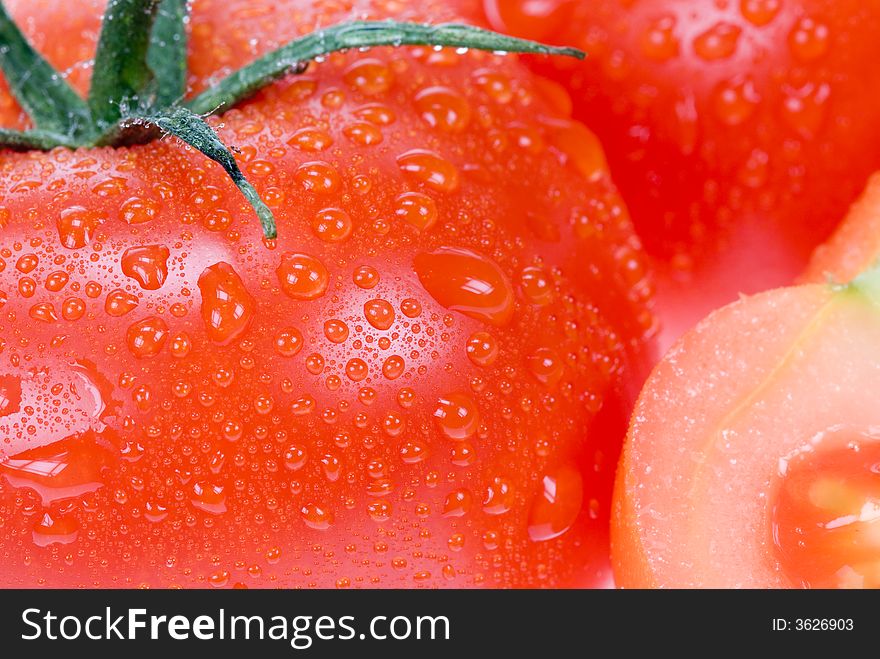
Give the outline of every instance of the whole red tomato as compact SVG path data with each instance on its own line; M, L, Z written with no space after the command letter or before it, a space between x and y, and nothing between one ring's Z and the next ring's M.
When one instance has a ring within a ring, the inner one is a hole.
M132 147L1 154L0 162L0 577L1 586L259 586L304 587L549 586L605 582L610 491L627 408L651 327L644 259L595 138L581 125L561 115L530 74L509 57L426 47L337 54L269 88L213 123L278 220L278 240L264 241L252 210L219 167L173 139ZM192 89L304 31L350 17L386 18L391 10L382 2L199 0L192 6L190 60ZM34 43L83 90L101 9L98 2L10 2ZM437 21L452 18L438 1L394 14L400 19ZM13 99L0 95L6 125L21 123Z
M659 264L658 301L668 340L740 292L752 292L790 282L802 269L812 248L826 238L880 162L880 70L874 65L880 55L880 3L853 0L459 0L472 13L481 15L494 27L516 35L580 47L589 54L584 62L533 60L535 70L563 84L573 96L575 117L588 123L605 145L612 171L648 251Z

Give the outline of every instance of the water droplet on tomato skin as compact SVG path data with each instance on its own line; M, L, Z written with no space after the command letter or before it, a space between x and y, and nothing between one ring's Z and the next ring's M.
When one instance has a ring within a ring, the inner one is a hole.
M427 458L428 454L428 445L423 441L416 439L412 439L401 444L399 448L399 454L402 461L407 464L417 464Z
M742 30L739 26L721 21L716 24L695 38L693 46L696 53L699 57L707 61L721 60L732 56L736 51Z
M98 226L103 220L99 215L81 206L74 206L61 211L56 221L56 225L61 243L66 248L71 250L81 248L90 243L94 233Z
M65 320L72 321L79 320L85 314L86 308L85 302L79 298L73 297L65 299L62 304L62 316Z
M445 500L442 515L444 517L460 517L464 516L471 510L473 503L473 497L469 490L462 488L453 491L448 494Z
M367 265L357 267L353 274L353 282L360 288L368 290L376 287L380 281L380 276L378 271L374 268Z
M809 16L805 16L798 19L788 36L789 48L796 58L803 62L811 62L820 58L827 53L829 46L829 29L825 24Z
M353 230L353 223L349 214L342 209L334 208L327 208L318 212L313 219L312 224L312 230L317 237L326 242L333 243L343 242L349 238Z
M383 363L382 368L382 372L385 377L390 380L398 379L404 372L406 367L404 359L397 355L391 355Z
M190 500L193 506L198 509L213 515L220 515L226 512L226 495L224 486L204 481L199 481L193 484Z
M499 349L496 341L493 336L486 332L482 331L478 331L471 335L466 344L466 353L471 362L478 366L484 367L489 366L497 359Z
M309 528L316 530L325 530L331 527L334 522L334 516L329 509L324 506L309 502L303 505L300 511L301 517L305 525Z
M350 332L348 325L344 321L337 319L330 319L324 322L324 336L330 341L335 344L342 344L348 339Z
M547 274L542 268L533 266L528 266L521 271L519 284L525 298L532 304L540 306L548 305L553 301L555 294L553 283Z
M756 26L761 27L770 23L778 14L781 8L782 0L740 0L740 11L744 18Z
M344 73L344 80L350 87L371 96L384 94L390 90L394 82L394 76L391 70L380 60L373 58L360 59L349 66Z
M676 18L671 15L664 15L654 19L641 36L641 49L645 56L656 61L665 61L677 57L680 47L678 38L675 34Z
M107 448L100 444L96 433L91 430L47 445L19 453L0 462L0 473L13 488L28 488L37 493L45 507L57 502L72 499L94 492L104 486L104 471L116 465L116 456Z
M243 282L231 265L225 262L218 262L204 270L197 281L201 294L201 315L209 339L220 345L226 345L235 340L245 333L253 319L256 307L255 301L246 288Z
M112 317L120 317L132 311L138 306L139 302L137 297L121 289L115 289L107 294L105 301L104 309L106 314Z
M395 215L421 231L426 231L432 228L437 222L438 212L436 204L432 198L424 194L416 192L407 192L398 196L395 201Z
M745 122L753 115L761 100L751 79L747 78L738 78L723 82L717 87L714 93L714 108L716 117L723 123L729 126L738 126Z
M337 171L328 163L321 161L314 161L302 164L295 171L294 176L305 190L322 194L330 194L339 190L343 184Z
M352 143L362 146L371 146L379 144L383 141L383 134L375 125L365 122L357 122L343 127L343 133Z
M482 504L483 511L491 515L500 515L509 511L513 506L515 501L513 486L509 480L500 476L496 476L491 479L485 491Z
M401 154L397 159L399 168L404 172L433 189L442 192L454 192L459 186L459 174L455 166L438 154L432 151L421 149L414 149Z
M46 279L44 284L46 289L52 292L60 292L65 287L69 280L69 274L63 271L56 271L49 274Z
M58 318L54 305L51 303L39 303L32 306L29 311L29 316L33 319L42 322L49 323L56 322Z
M565 465L547 473L541 478L541 492L531 503L528 522L528 533L530 538L537 543L558 537L566 532L575 522L581 510L583 501L583 480L579 471L569 465Z
M550 348L539 348L526 358L530 371L537 380L553 388L559 382L564 374L564 365L557 352Z
M160 353L168 337L168 327L164 320L157 316L150 316L132 324L128 329L126 335L126 343L130 352L139 359L153 357Z
M385 300L381 299L368 300L364 305L364 313L366 318L370 325L379 330L388 330L394 323L395 317L395 313L391 304Z
M305 301L317 299L324 295L329 284L330 276L328 271L321 261L311 255L300 253L287 253L282 255L281 260L276 272L282 291L292 299Z
M433 415L441 431L449 438L455 440L464 440L473 436L479 428L480 418L478 407L472 398L466 394L460 393L451 393L439 399Z
M325 150L333 145L333 139L326 131L313 127L306 127L295 131L292 137L288 140L288 144L299 150L313 153Z
M292 357L299 353L302 349L304 344L304 339L300 330L291 327L282 329L276 334L274 342L275 349L278 354L285 357Z
M121 265L123 273L137 282L144 290L158 290L164 283L168 275L167 261L170 255L169 249L161 244L128 248L121 257Z
M47 547L54 544L70 544L76 541L81 526L73 515L57 515L45 511L33 527L32 537L34 544L40 547Z
M425 290L442 306L480 320L499 326L505 325L511 320L514 310L514 294L509 280L496 264L484 256L465 248L442 247L432 252L418 254L414 261L414 269Z
M345 372L347 377L354 382L359 382L364 380L367 376L369 372L368 364L359 358L352 358L346 363Z
M15 265L16 269L23 274L27 274L33 271L37 267L39 260L37 256L33 254L23 254L17 261Z
M466 129L470 122L471 116L471 109L466 99L450 88L441 86L435 86L421 90L415 97L415 105L423 120L431 127L450 133L460 133Z

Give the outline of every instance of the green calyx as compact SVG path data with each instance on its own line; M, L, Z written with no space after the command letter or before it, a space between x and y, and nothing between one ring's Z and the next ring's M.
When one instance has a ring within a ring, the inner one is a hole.
M109 0L101 28L88 100L82 99L61 76L28 42L0 0L0 65L11 90L35 127L26 131L0 129L0 147L19 151L142 144L171 134L221 165L257 213L267 239L275 239L277 232L274 216L242 173L229 149L205 121L206 116L226 111L284 75L303 73L309 61L341 50L379 46L426 45L496 51L560 55L582 58L586 55L577 49L551 47L469 26L454 24L433 25L388 21L353 21L322 29L292 41L236 71L193 98L187 99L187 0Z

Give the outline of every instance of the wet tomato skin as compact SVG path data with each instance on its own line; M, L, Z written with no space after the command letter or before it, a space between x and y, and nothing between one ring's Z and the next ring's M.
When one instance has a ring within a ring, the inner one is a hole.
M590 131L561 115L529 73L507 57L416 48L338 55L274 85L214 124L278 219L279 239L265 242L253 212L217 167L172 140L132 148L4 154L0 201L0 586L516 587L606 583L611 485L628 402L638 383L653 327L644 256ZM267 49L305 24L326 24L342 16L316 2L201 2L193 4L191 62L193 88L218 70L256 56L246 33ZM90 58L99 5L78 3L83 31L53 40L54 16L71 10L69 3L51 2L27 23L56 65ZM400 15L415 20L448 15L439 4ZM360 2L366 16L385 17L378 4ZM26 3L11 3L18 18L28 15ZM18 115L6 97L9 126Z
M811 250L834 229L873 171L880 168L879 96L864 90L877 88L880 12L875 4L852 0L732 0L723 3L694 0L540 0L461 0L460 6L492 26L517 35L576 46L590 54L584 62L528 58L535 70L567 88L573 99L574 115L594 129L605 147L613 173L647 249L659 267L658 302L667 330L666 343L711 311L735 299L739 293L752 293L789 283L802 271Z

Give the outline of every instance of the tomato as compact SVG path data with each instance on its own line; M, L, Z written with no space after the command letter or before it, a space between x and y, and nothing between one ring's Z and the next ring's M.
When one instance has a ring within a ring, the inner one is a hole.
M820 282L829 279L840 282L848 282L874 264L880 255L880 174L873 174L862 195L852 207L844 220L828 241L816 248L806 270L801 277L804 282Z
M134 147L2 154L0 198L0 586L517 587L607 583L609 571L607 539L612 481L627 411L650 347L653 322L644 256L595 138L585 127L559 114L541 85L511 57L425 47L336 54L265 89L251 100L212 122L278 220L278 240L264 241L252 209L219 168L172 138ZM414 8L380 2L323 3L300 0L198 0L192 8L190 58L192 89L311 27L357 16L442 20L453 16L437 1ZM87 73L100 12L99 3L10 3L18 19L55 65ZM14 125L19 112L3 93L4 120ZM72 78L81 91L89 75L78 73Z
M880 167L880 93L880 72L874 64L880 54L880 4L858 0L717 0L458 0L472 13L479 13L494 27L521 36L578 46L590 54L584 62L531 59L534 69L566 87L573 97L575 117L589 124L604 144L613 173L647 249L658 263L658 306L669 341L713 309L735 299L739 292L749 293L789 283L801 272L812 249L829 235L872 172Z
M616 483L612 544L616 582L625 587L830 587L877 586L877 512L880 501L876 475L880 456L879 413L873 389L880 360L880 299L876 269L846 285L813 284L781 289L745 298L714 313L683 337L653 372L637 404Z

